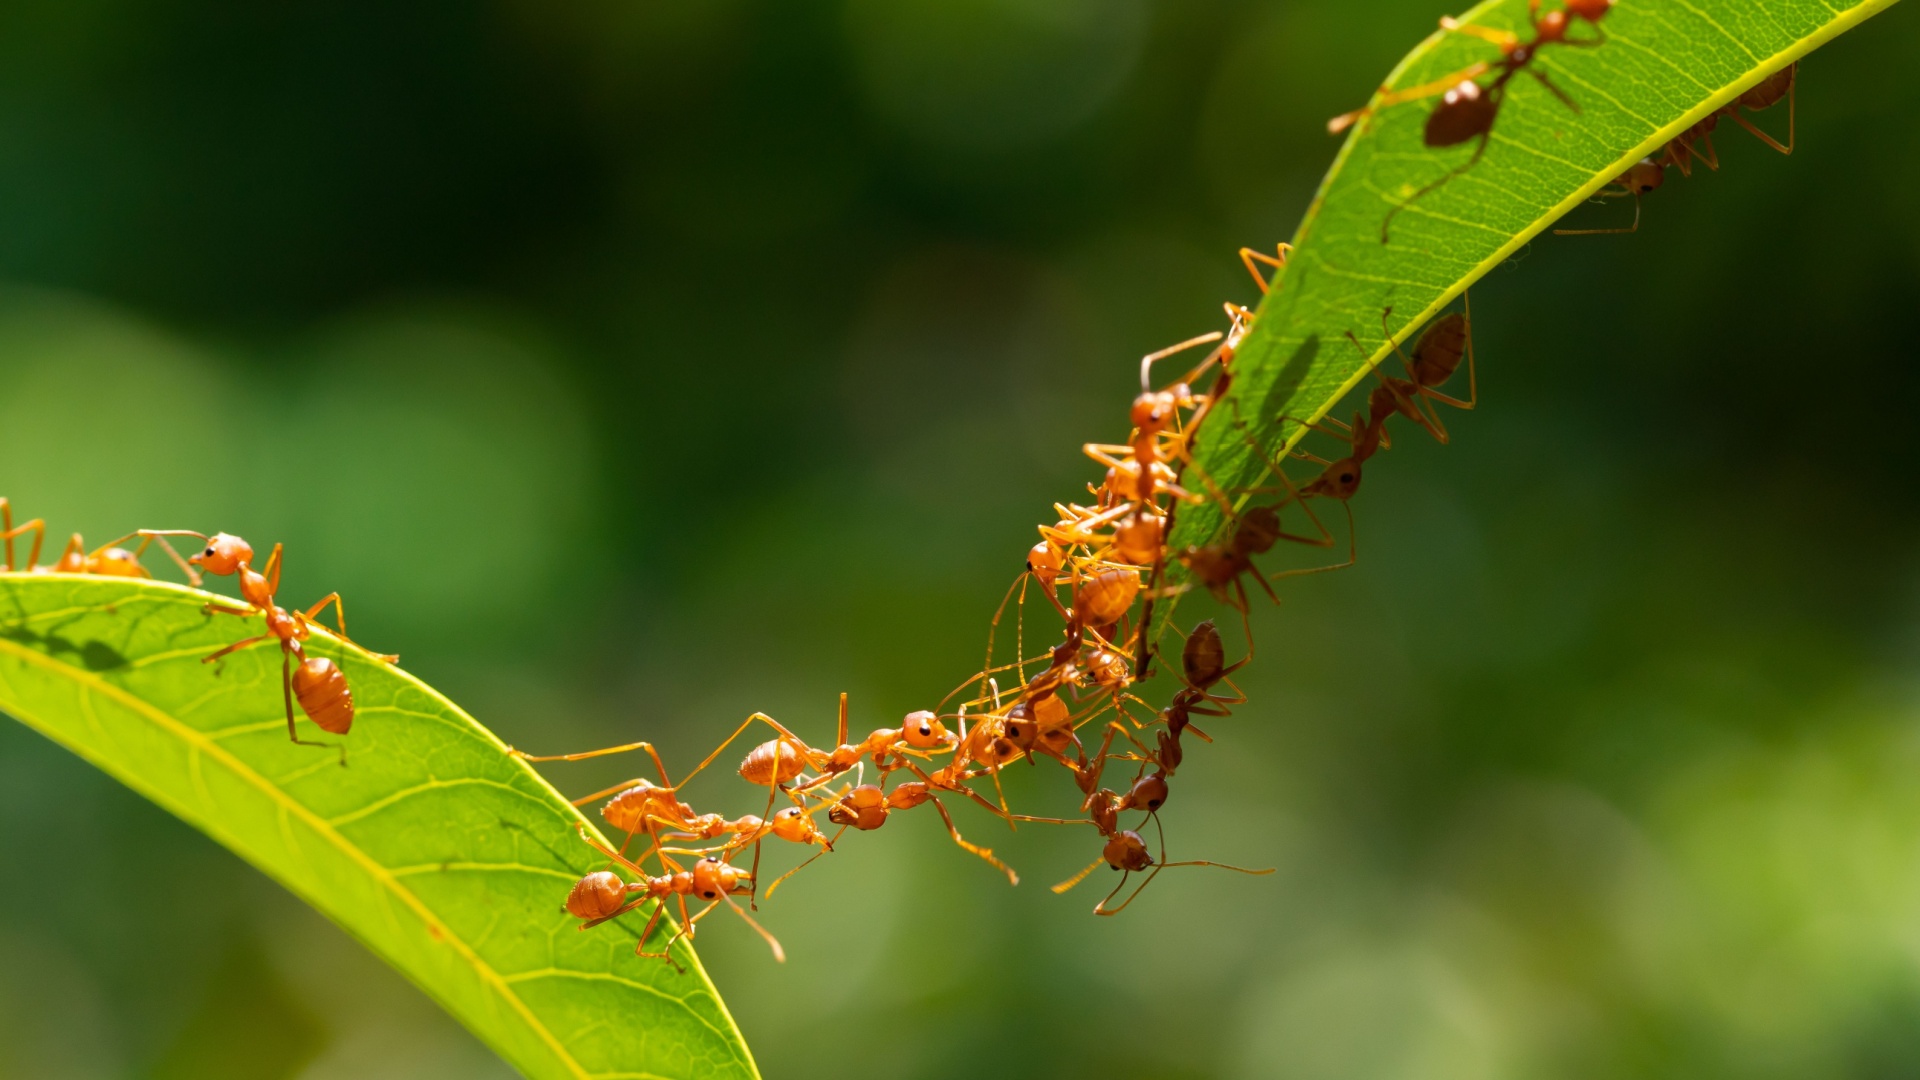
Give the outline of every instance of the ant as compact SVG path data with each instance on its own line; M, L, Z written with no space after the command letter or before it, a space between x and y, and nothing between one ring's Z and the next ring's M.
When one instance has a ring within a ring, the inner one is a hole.
M1338 135L1356 122L1392 105L1439 95L1442 101L1427 118L1422 139L1427 147L1440 149L1478 140L1470 159L1419 190L1391 210L1382 225L1381 241L1388 244L1390 225L1399 212L1474 167L1485 153L1511 80L1524 71L1577 114L1581 107L1532 63L1543 46L1555 44L1591 48L1607 41L1598 24L1610 10L1615 0L1564 0L1564 7L1541 14L1539 0L1529 0L1529 24L1534 37L1528 42L1513 33L1462 23L1449 16L1439 20L1443 30L1481 38L1500 48L1499 59L1478 62L1441 78L1399 91L1382 90L1376 103L1329 120L1328 132ZM1573 38L1567 34L1574 20L1585 21L1594 28L1595 37ZM1498 72L1485 88L1475 80L1491 71Z
M87 552L81 533L73 533L61 557L46 567L37 566L45 538L45 521L35 518L17 527L13 526L10 500L0 496L0 538L5 544L5 571L16 571L86 574L146 579L152 576L140 562L140 556L156 539L195 586L199 584L199 576L155 530L142 530ZM15 539L32 533L33 539L26 564L17 567L15 563ZM138 536L142 542L131 552L118 546Z
M1164 832L1159 824L1158 811L1164 804L1168 791L1163 770L1139 777L1124 796L1103 787L1091 797L1089 819L1105 841L1100 856L1068 880L1051 887L1054 893L1063 894L1078 885L1103 862L1123 875L1115 888L1092 909L1096 915L1113 916L1125 910L1164 868L1186 866L1212 866L1254 876L1273 874L1274 868L1256 870L1208 860L1166 861ZM1119 828L1119 813L1134 809L1144 810L1160 832L1160 856L1156 861L1137 830ZM1117 907L1106 906L1124 888L1131 875L1149 870L1146 879Z
M585 874L570 890L565 904L567 912L584 920L578 929L585 930L623 915L650 900L663 901L671 895L679 905L681 920L678 930L657 953L644 951L646 941L664 913L665 903L657 903L636 945L636 955L671 960L670 947L682 936L693 939L697 922L723 902L767 941L777 962L784 962L785 955L779 941L732 900L733 896L751 892L754 886L752 875L713 855L697 861L691 870L676 870L656 877L598 841L578 825L583 840L605 856L637 875L638 880L629 884L609 870ZM689 918L685 899L691 896L709 901L707 907Z
M1795 102L1796 62L1774 73L1666 144L1657 155L1640 159L1595 196L1599 199L1633 196L1635 203L1634 219L1630 227L1602 229L1554 229L1555 236L1635 234L1641 220L1641 197L1662 187L1666 168L1671 166L1690 178L1692 163L1695 158L1716 171L1719 163L1710 137L1722 115L1733 119L1769 147L1784 155L1792 155L1796 137ZM1760 111L1777 104L1784 97L1789 103L1789 137L1785 146L1750 121L1738 110Z
M814 824L809 813L798 807L786 807L768 819L749 815L730 820L719 814L697 814L693 807L679 799L678 792L700 772L717 759L724 746L714 752L676 785L671 783L664 764L652 743L640 742L580 753L538 756L508 746L509 755L529 762L576 761L642 749L652 758L660 780L658 785L640 776L570 801L575 808L612 795L599 812L608 824L628 835L620 850L623 854L634 836L646 834L651 842L650 852L666 864L660 841L661 828L677 831L692 839L710 839L730 835L737 837L723 849L736 850L770 835L802 845L822 844L827 851L832 847Z
M1250 575L1276 605L1280 601L1267 579L1253 563L1253 556L1268 553L1280 539L1325 549L1334 543L1333 537L1301 497L1305 492L1294 491L1282 471L1279 475L1291 493L1290 501L1297 502L1321 534L1317 537L1288 532L1281 526L1280 509L1286 502L1254 507L1239 515L1227 537L1207 545L1190 545L1176 555L1194 577L1212 593L1215 598L1240 612L1245 623L1250 655L1252 648L1249 596L1241 579Z
M229 645L203 658L207 664L261 642L278 640L283 656L282 680L289 738L297 745L332 746L327 743L304 740L298 737L293 709L296 698L305 714L321 729L335 735L347 735L355 715L350 687L340 667L330 658L305 656L304 645L320 615L329 605L334 607L339 629L335 634L341 641L351 643L345 632L343 603L338 593L331 593L309 609L289 611L276 603L284 545L276 544L261 573L250 566L255 550L242 538L221 532L210 536L183 530L144 530L133 535L192 535L206 541L206 548L186 561L215 575L235 574L246 609L208 603L207 612L241 617L264 616L267 632ZM372 654L377 661L397 663L396 655ZM345 765L345 751L341 747L341 763Z

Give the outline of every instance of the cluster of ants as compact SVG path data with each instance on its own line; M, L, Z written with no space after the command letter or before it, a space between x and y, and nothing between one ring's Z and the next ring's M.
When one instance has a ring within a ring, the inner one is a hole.
M1338 542L1312 507L1318 499L1348 500L1359 490L1363 465L1390 441L1386 425L1396 416L1447 442L1436 404L1473 409L1475 392L1463 400L1440 391L1465 359L1472 375L1470 312L1443 316L1401 358L1405 376L1377 375L1366 413L1348 423L1300 424L1348 445L1339 458L1294 451L1322 472L1296 486L1279 460L1265 459L1275 483L1225 491L1194 463L1194 449L1233 380L1235 351L1255 323L1254 312L1229 302L1228 326L1145 356L1126 441L1082 448L1106 472L1086 503L1058 504L992 620L983 667L935 706L853 740L842 694L835 743L817 747L768 715L755 712L690 772L673 782L656 748L647 741L552 757L513 752L529 762L574 761L639 750L651 757L658 779L635 778L576 799L575 806L605 799L601 817L627 840L616 849L582 830L582 838L618 868L587 874L571 888L565 907L589 929L657 900L678 904L680 937L722 903L734 910L781 955L780 945L733 897L757 906L761 845L770 839L820 849L768 885L766 894L834 847L846 832L878 830L896 813L931 803L954 843L1018 883L1018 875L990 850L963 837L946 802L969 801L1005 822L1093 826L1100 855L1053 891L1070 890L1103 864L1122 875L1094 912L1117 915L1167 867L1211 866L1248 874L1272 873L1206 860L1168 861L1159 816L1184 756L1186 734L1212 742L1194 719L1225 716L1247 700L1229 677L1253 658L1247 578L1277 602L1271 580L1353 565L1351 511L1345 562L1269 574L1254 563L1283 540L1326 550ZM1157 711L1136 694L1157 653L1155 600L1179 596L1196 584L1239 612L1247 629L1247 656L1233 662L1213 620L1195 623L1179 649L1179 690ZM735 772L767 794L762 812L735 817L697 811L682 798L688 784L756 723L774 734L748 751ZM1043 757L1063 767L1078 791L1080 819L1014 813L999 782L1003 768ZM1175 546L1170 540L1179 507L1217 504L1229 526L1216 543ZM1025 605L1033 587L1063 623L1059 642L1030 658L1025 655ZM1210 348L1191 372L1157 390L1150 381L1155 364L1201 345ZM1013 661L996 664L994 637L1015 594L1021 616ZM1290 248L1282 244L1273 256L1243 248L1240 257L1264 293L1271 287L1265 272L1284 268ZM668 958L673 939L648 952L648 941L668 905L657 903L639 936L640 955ZM1281 512L1301 515L1309 526L1289 532ZM1150 821L1161 835L1152 848L1141 833ZM1116 901L1133 875L1144 875L1126 899ZM1127 767L1123 781L1109 781L1115 764Z
M1562 8L1541 12L1541 0L1529 0L1531 38L1441 17L1442 30L1481 39L1498 48L1498 55L1420 85L1394 91L1384 86L1373 104L1329 120L1328 131L1336 136L1387 107L1438 96L1442 99L1427 117L1422 140L1428 148L1443 149L1474 141L1476 147L1466 161L1411 194L1391 209L1381 227L1381 243L1389 243L1391 223L1400 212L1473 168L1485 154L1511 82L1522 72L1533 78L1576 114L1581 106L1533 62L1547 46L1598 47L1607 41L1600 24L1616 0L1564 0ZM1636 233L1640 220L1640 198L1662 186L1669 166L1690 177L1696 160L1717 171L1719 162L1710 137L1722 118L1733 120L1779 154L1791 155L1794 144L1793 98L1798 63L1780 69L1663 145L1657 152L1632 165L1602 191L1600 198L1634 197L1634 223L1624 228L1554 230L1557 235L1594 235ZM1789 133L1785 145L1755 125L1740 112L1767 110L1784 99L1789 102ZM1591 27L1591 35L1573 36L1569 33L1578 22ZM1479 79L1491 74L1484 86Z
M1275 417L1345 445L1337 458L1293 448L1289 456L1318 465L1320 474L1298 486L1237 419L1230 426L1263 459L1273 483L1225 491L1193 461L1200 434L1223 426L1215 417L1233 379L1235 352L1256 322L1253 310L1227 303L1228 326L1144 356L1126 442L1083 447L1106 472L1086 503L1058 504L994 617L983 666L937 705L850 740L847 695L841 695L835 744L818 748L764 713L754 713L678 783L648 741L549 757L510 751L528 762L576 761L639 750L651 757L658 779L635 778L574 800L575 807L606 799L599 813L625 839L616 849L580 827L581 838L619 869L589 872L571 888L564 906L589 929L654 902L635 952L671 961L671 945L724 903L783 955L780 944L733 899L744 895L757 908L760 853L769 838L819 850L767 886L767 893L835 846L845 832L878 830L896 813L931 803L954 843L1018 882L1014 869L961 833L943 799L969 801L1003 821L1093 826L1101 845L1099 857L1053 890L1065 893L1104 863L1122 876L1094 912L1117 915L1168 867L1211 866L1248 874L1272 873L1205 860L1168 861L1159 816L1184 756L1184 735L1213 741L1193 720L1227 716L1247 699L1229 677L1253 659L1248 578L1277 603L1272 580L1352 566L1357 550L1350 504L1368 460L1392 443L1387 424L1396 417L1445 444L1450 438L1435 406L1473 409L1477 402L1469 299L1465 311L1443 315L1403 353L1383 310L1382 329L1405 369L1400 377L1374 370L1376 384L1350 422ZM211 653L208 663L255 644L278 642L288 736L297 744L330 746L300 738L294 704L325 732L345 736L353 720L352 694L337 663L305 653L304 644L329 605L345 641L344 609L337 592L304 610L279 606L280 545L256 572L253 548L237 536L143 529L89 552L77 534L53 564L39 566L46 526L38 518L15 528L8 500L0 499L6 571L148 577L139 556L156 542L197 587L202 574L237 575L244 606L208 604L209 612L264 619L264 631ZM1579 106L1531 62L1547 45L1594 46L1613 0L1571 0L1544 14L1532 0L1532 40L1443 18L1444 29L1487 40L1500 55L1421 86L1382 93L1373 104L1330 122L1336 133L1388 106L1440 96L1425 128L1425 144L1439 149L1479 139L1471 159L1393 208L1381 234L1399 211L1472 167L1484 153L1510 81L1525 71L1576 112ZM1784 154L1793 148L1775 141L1740 114L1792 98L1795 68L1788 65L1617 178L1612 194L1636 197L1635 224L1627 229L1559 230L1564 234L1633 232L1639 227L1638 197L1659 187L1666 167L1719 166L1710 137L1721 117L1731 118ZM1213 620L1195 623L1180 648L1179 690L1157 711L1135 692L1152 673L1160 629L1173 626L1171 608L1155 621L1155 601L1176 599L1196 584L1242 615L1247 655L1233 662ZM767 794L761 814L700 813L681 797L685 787L756 723L775 732L740 761L736 775ZM1041 757L1064 767L1080 796L1078 819L1013 813L999 782L1003 768ZM1346 513L1348 548L1344 562L1268 573L1254 563L1283 541L1326 550L1338 544L1313 507L1322 498L1338 501ZM1033 658L1025 657L1025 599L1034 585L1064 625L1059 642ZM1208 545L1172 545L1179 508L1210 503L1221 509L1225 535ZM1193 370L1159 390L1150 381L1155 364L1202 345L1210 347ZM1263 294L1272 287L1266 272L1284 269L1291 248L1282 243L1273 256L1243 248L1239 255ZM1017 591L1021 620L1013 661L996 665L994 635ZM672 900L679 914L676 933L653 952L646 946ZM1465 360L1470 378L1466 399L1441 391ZM194 536L204 548L183 559L167 539ZM30 534L33 548L22 566L15 563L15 541ZM1090 756L1081 733L1097 723L1099 746ZM1282 511L1305 517L1301 532L1283 526ZM1156 855L1141 834L1150 820L1159 835ZM1110 785L1109 768L1118 762L1131 775ZM1592 26L1592 37L1569 37L1575 21ZM1125 899L1113 903L1136 873L1145 876Z

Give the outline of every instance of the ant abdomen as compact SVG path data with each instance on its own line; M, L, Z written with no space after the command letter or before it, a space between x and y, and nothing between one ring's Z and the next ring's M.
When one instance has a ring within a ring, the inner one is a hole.
M581 878L571 889L565 902L566 910L576 917L589 921L606 918L616 913L625 901L627 886L616 874L606 871L597 871Z
M1082 626L1101 626L1117 622L1129 610L1141 587L1139 571L1129 568L1108 568L1093 575L1075 588L1074 599L1075 622Z
M348 733L354 718L354 706L351 692L344 674L335 662L325 657L311 657L300 662L293 670L292 683L294 694L302 709L319 727L332 734L343 735Z
M782 784L796 777L806 769L808 763L802 752L784 739L774 739L756 746L743 760L737 772L748 783L759 786Z
M1427 146L1438 148L1455 146L1480 137L1490 131L1498 112L1498 101L1471 79L1465 79L1444 93L1440 103L1429 117L1425 126L1424 141Z

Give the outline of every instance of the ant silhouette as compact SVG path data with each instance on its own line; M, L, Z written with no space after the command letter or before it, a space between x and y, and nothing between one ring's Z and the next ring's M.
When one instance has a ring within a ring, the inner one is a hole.
M1437 150L1477 140L1476 149L1466 162L1420 189L1392 209L1381 226L1381 243L1390 243L1390 224L1401 211L1474 167L1484 155L1511 81L1524 71L1577 114L1581 107L1533 63L1543 46L1595 47L1607 41L1598 24L1612 8L1614 0L1565 0L1564 7L1542 13L1539 0L1529 0L1530 41L1512 33L1463 23L1449 16L1439 20L1443 30L1483 39L1500 48L1500 58L1476 63L1438 79L1399 91L1382 89L1378 102L1329 120L1328 131L1336 135L1386 107L1440 95L1441 102L1428 117L1423 133L1423 144ZM1575 20L1593 25L1595 37L1571 38L1568 33ZM1485 87L1476 80L1487 72L1497 72Z

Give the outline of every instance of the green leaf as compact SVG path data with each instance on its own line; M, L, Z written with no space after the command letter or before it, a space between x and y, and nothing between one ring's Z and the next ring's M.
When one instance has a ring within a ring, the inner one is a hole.
M60 743L258 866L402 971L527 1077L752 1077L758 1074L737 1030L690 949L676 945L680 968L634 956L635 916L584 934L560 907L571 884L601 862L574 831L584 818L485 728L420 681L350 645L316 634L309 652L335 658L350 679L357 707L346 768L334 752L292 745L286 736L279 649L261 645L209 666L201 657L260 629L260 620L207 615L211 594L169 584L83 576L0 574L0 708ZM138 888L102 865L103 885L138 903Z
M1591 48L1549 46L1534 61L1580 106L1577 114L1529 77L1514 79L1482 161L1396 216L1390 243L1382 243L1382 223L1395 205L1469 159L1472 145L1436 150L1423 146L1423 127L1436 99L1393 105L1354 128L1294 236L1291 259L1236 354L1232 386L1200 437L1196 463L1224 492L1244 491L1270 481L1269 464L1300 441L1307 429L1276 422L1281 415L1316 421L1390 357L1381 314L1391 306L1393 338L1403 342L1474 282L1633 165L1770 74L1894 3L1886 0L1831 6L1818 0L1621 0L1603 22L1607 43ZM1495 45L1467 35L1436 32L1403 60L1386 81L1389 89L1420 85L1498 55ZM1204 544L1225 532L1223 508L1213 501L1179 510L1173 545ZM1527 31L1528 0L1490 0L1461 17L1464 22L1521 33ZM1785 108L1758 115L1784 132ZM1721 125L1722 138L1745 138L1730 124ZM1398 438L1427 437L1401 425ZM1592 26L1577 23L1575 35L1591 34ZM1176 582L1185 572L1176 564L1168 569ZM1616 205L1623 225L1631 209Z

